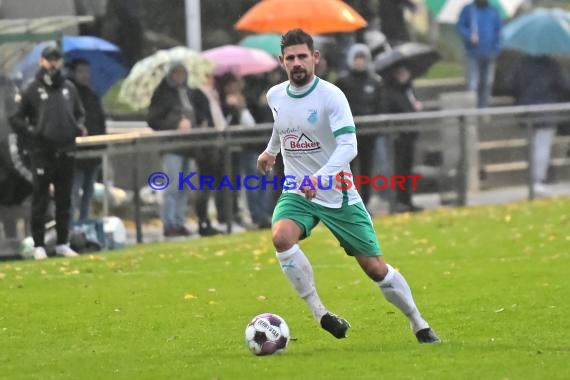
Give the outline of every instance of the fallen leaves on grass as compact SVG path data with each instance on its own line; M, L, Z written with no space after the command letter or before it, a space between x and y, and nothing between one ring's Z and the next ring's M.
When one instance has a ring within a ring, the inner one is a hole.
M90 255L88 256L89 260L96 261L104 261L107 259L104 256L100 255Z

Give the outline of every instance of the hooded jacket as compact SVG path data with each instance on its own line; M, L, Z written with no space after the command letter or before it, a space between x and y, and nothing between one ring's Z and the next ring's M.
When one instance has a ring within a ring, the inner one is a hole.
M44 148L65 149L75 146L75 138L81 135L81 126L84 121L84 109L75 86L63 77L59 71L50 76L43 68L37 72L35 79L30 83L21 96L17 95L15 100L17 105L17 110L9 119L11 125L15 132L25 137L30 143L31 149Z
M354 116L379 114L381 111L381 79L369 68L364 71L358 71L354 69L354 58L359 54L363 54L367 60L368 66L371 66L371 54L369 48L363 44L354 44L349 50L347 54L347 64L349 68L348 72L344 74L336 81L335 85L341 89L345 94L349 102L352 112Z
M178 87L172 82L171 77L174 70L178 67L182 67L186 70L182 64L178 63L174 63L170 68L168 73L156 89L153 94L149 108L147 120L150 127L155 130L176 130L183 114L192 122L192 128L196 128L206 121L209 125L211 119L209 105L205 96L199 89L191 89L186 85ZM184 104L186 99L191 104Z

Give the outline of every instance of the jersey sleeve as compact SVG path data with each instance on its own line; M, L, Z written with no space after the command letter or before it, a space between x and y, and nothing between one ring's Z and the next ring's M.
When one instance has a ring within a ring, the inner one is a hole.
M277 156L280 152L281 148L279 135L274 126L270 140L265 150L268 153L273 156ZM267 96L268 105L270 108L273 116L274 122L277 117L277 112L276 108L272 106L272 98L271 94L273 93L273 88L268 91Z
M274 127L272 133L272 134L267 146L265 150L268 153L273 156L277 156L280 152L280 147L281 149L279 136Z
M346 168L349 164L357 155L357 144L356 135L352 132L347 134L342 134L336 137L337 146L326 164L313 175L318 177L322 177L324 183L329 176L334 176ZM328 186L327 182L324 186Z
M350 107L347 99L344 93L336 87L333 87L334 91L332 91L328 98L327 105L327 109L329 117L330 126L335 138L343 134L350 133L356 133L355 125Z

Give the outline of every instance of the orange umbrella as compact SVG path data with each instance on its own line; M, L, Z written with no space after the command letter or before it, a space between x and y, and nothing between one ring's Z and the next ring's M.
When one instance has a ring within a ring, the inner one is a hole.
M343 32L351 32L367 26L367 22L349 5L339 0L263 0L251 8L236 24L235 28L239 30L246 30L261 33L284 33L291 29L300 28L311 34L317 34Z

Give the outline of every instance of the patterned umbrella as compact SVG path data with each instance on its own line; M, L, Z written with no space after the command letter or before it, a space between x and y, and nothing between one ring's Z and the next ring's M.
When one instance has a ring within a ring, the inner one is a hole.
M449 23L451 24L456 23L459 17L460 13L464 6L474 1L472 0L426 0L426 4L429 10L436 16L436 20L441 23ZM496 8L499 12L502 18L508 18L512 17L519 7L523 4L525 0L490 0L490 5Z
M174 62L181 62L185 64L188 71L188 85L191 87L198 87L206 81L207 75L213 71L214 64L201 54L185 47L177 47L167 50L161 50L150 56L136 63L127 77L122 83L119 94L119 99L128 104L137 111L148 107L153 93Z

